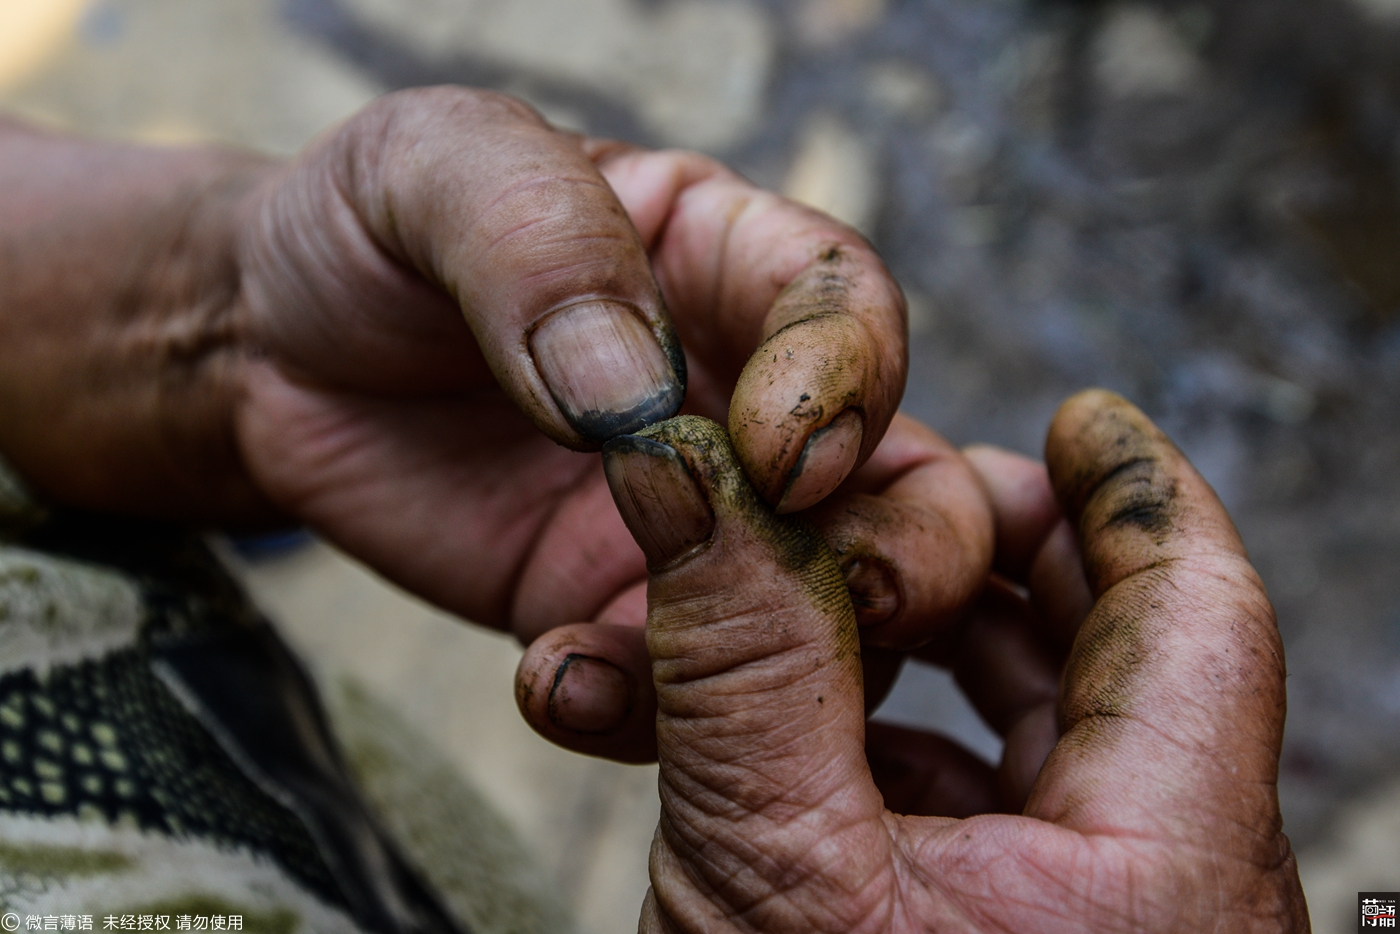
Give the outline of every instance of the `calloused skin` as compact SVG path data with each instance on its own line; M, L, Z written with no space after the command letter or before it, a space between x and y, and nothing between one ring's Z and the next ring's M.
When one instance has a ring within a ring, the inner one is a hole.
M646 562L615 511L596 452L601 440L571 422L532 356L534 334L578 303L608 300L643 322L660 347L685 352L685 410L729 421L749 476L774 505L789 495L797 465L823 481L786 504L829 510L822 520L857 580L879 584L878 643L894 649L920 643L956 618L981 587L991 560L991 513L968 463L941 439L905 420L894 422L906 372L905 309L901 292L867 242L843 224L757 188L708 158L685 152L649 152L557 131L521 102L490 92L445 86L390 94L325 134L287 164L220 148L162 149L80 140L0 119L0 453L49 501L117 513L251 529L302 523L394 582L464 618L515 633L524 643L565 624L619 625L629 632L612 661L645 675L645 657L635 657L645 615ZM564 729L555 738L572 746L638 760L654 756L652 732L628 722L604 737ZM565 359L567 382L628 384L636 372ZM806 441L844 415L859 440L802 457ZM909 564L906 557L932 548L950 556L936 571ZM853 467L848 494L817 503ZM888 656L878 672L888 682L898 659Z
M1125 405L1091 396L1060 413L1048 449L1051 484L1035 466L986 448L963 454L896 411L906 369L903 298L878 259L853 230L764 192L694 153L651 153L556 132L517 101L455 87L389 95L284 164L221 150L162 150L84 142L0 121L0 451L40 493L58 503L141 516L254 529L301 521L412 592L531 643L519 675L522 712L539 731L574 750L662 764L663 816L642 925L646 930L1304 930L1307 917L1275 801L1284 671L1270 609L1218 502L1170 445ZM679 562L640 551L614 505L591 437L566 416L530 355L530 337L563 308L603 298L632 309L664 348L683 347L689 375L685 411L728 422L701 459L690 440L671 438L700 476L726 479L710 544ZM995 772L944 739L864 724L864 711L910 648L952 667L989 722L1007 734L1007 755ZM631 693L575 694L586 728L546 701L570 654L615 667ZM846 413L844 441L804 459L807 442ZM791 496L799 463L824 482ZM775 519L772 506L802 510L799 520Z
M840 223L756 188L711 160L685 152L651 153L555 131L523 104L498 94L447 87L391 94L325 135L287 165L225 150L165 150L85 142L0 122L0 436L0 450L40 492L59 502L130 513L236 524L303 520L386 575L460 615L532 637L557 622L589 619L645 575L639 555L615 517L595 458L578 454L599 447L566 420L530 358L528 335L549 313L583 299L609 298L635 309L664 344L679 341L689 361L687 409L723 419L746 364L754 362L734 406L756 416L736 426L752 477L776 503L808 435L852 407L866 426L856 461L868 460L894 415L906 369L903 296L867 243ZM753 353L779 329L786 345L818 347L807 354ZM790 415L800 399L821 417Z
M969 450L995 507L998 573L961 632L945 631L928 652L954 669L976 708L1007 738L1004 762L996 774L945 739L866 725L854 620L833 556L813 535L760 505L717 426L680 418L640 433L683 457L714 518L709 540L676 556L653 547L646 640L653 672L662 813L651 855L651 883L639 925L643 932L1302 932L1310 928L1293 855L1282 830L1276 786L1285 708L1283 655L1272 609L1231 522L1211 490L1174 446L1137 410L1116 395L1094 390L1067 401L1050 426L1044 466L990 447ZM639 529L666 518L681 499L653 500L629 520ZM632 481L655 465L633 456Z

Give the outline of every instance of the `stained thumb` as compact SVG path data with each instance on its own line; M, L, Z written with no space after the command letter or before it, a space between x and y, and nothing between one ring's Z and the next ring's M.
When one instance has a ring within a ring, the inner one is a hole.
M788 929L802 919L784 916L806 899L790 898L795 878L822 904L822 892L850 891L870 864L852 857L888 845L880 799L866 766L860 656L854 613L839 566L818 533L802 523L776 516L747 482L723 427L703 419L683 416L607 443L604 450L606 474L622 516L645 552L651 569L647 639L656 691L662 820L652 855L652 889L642 928L744 914L757 929Z

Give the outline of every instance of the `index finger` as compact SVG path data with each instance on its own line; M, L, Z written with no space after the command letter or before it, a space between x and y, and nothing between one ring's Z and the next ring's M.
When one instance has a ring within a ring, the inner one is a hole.
M651 153L599 147L600 167L632 218L647 248L683 346L715 384L706 387L699 373L691 384L692 399L719 408L732 385L727 424L740 462L762 496L780 512L798 511L822 500L873 453L897 409L907 373L906 308L902 292L870 245L854 230L829 217L758 188L713 161L692 153ZM722 407L706 414L725 417Z
M1070 399L1054 418L1047 443L1047 462L1055 492L1080 539L1087 580L1097 602L1078 633L1064 676L1059 715L1063 734L1033 791L1025 813L1091 833L1139 835L1185 843L1208 843L1212 850L1271 865L1286 858L1288 844L1279 832L1276 781L1285 709L1283 653L1272 608L1231 521L1212 490L1169 439L1132 405L1114 394L1092 390Z

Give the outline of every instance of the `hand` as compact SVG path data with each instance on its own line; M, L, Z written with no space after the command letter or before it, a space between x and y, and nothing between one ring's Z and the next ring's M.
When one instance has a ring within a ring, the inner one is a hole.
M983 590L991 566L994 531L990 502L970 462L942 438L906 416L898 415L873 456L822 503L800 515L833 552L854 608L862 649L865 707L873 711L890 689L908 650L951 637L972 600ZM646 619L646 582L593 622L559 626L540 636L527 649L517 673L517 698L524 718L545 737L568 749L625 761L650 761L656 758L656 701L643 629ZM660 503L694 501L684 465L673 460L670 471L635 471L611 454L608 472L621 510L650 558L707 542L711 526L705 521L653 522ZM604 453L630 445L649 446L635 435L610 441ZM739 589L749 576L742 570L725 583ZM694 503L696 516L709 517L708 507Z
M881 734L866 734L854 613L833 555L808 528L774 516L744 478L719 426L686 418L663 423L607 448L608 466L620 504L652 563L647 634L655 684L662 815L651 858L652 887L642 910L642 931L1280 932L1308 930L1306 908L1278 807L1276 781L1284 714L1284 663L1272 611L1230 520L1209 488L1165 437L1128 403L1104 392L1072 398L1055 417L1047 443L1048 480L1011 454L974 451L996 504L1000 571L1017 582L998 587L950 654L975 704L1008 738L1000 792L989 774L967 770L946 744L912 733L870 755ZM902 760L903 815L887 810L866 756ZM980 786L984 798L1025 798L1018 815L988 813L962 820L937 815L966 804ZM671 491L665 498L641 499L627 493L646 479ZM1069 523L1063 525L1050 498L1051 487ZM1060 672L1058 647L1073 643ZM1054 719L1039 714L1053 697Z
M61 502L113 511L237 524L294 517L407 588L463 616L531 638L562 622L642 616L645 562L614 511L597 457L575 453L685 408L729 421L745 468L768 502L788 512L817 504L875 449L894 414L906 371L903 297L879 260L855 231L752 186L712 161L691 153L648 153L555 131L521 103L490 93L443 87L388 95L284 165L214 150L164 151L85 143L0 125L0 450L42 491Z

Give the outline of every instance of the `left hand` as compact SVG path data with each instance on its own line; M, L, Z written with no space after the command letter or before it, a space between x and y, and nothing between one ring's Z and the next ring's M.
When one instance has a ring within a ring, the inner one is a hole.
M1069 400L1054 419L1047 445L1048 474L1019 458L985 449L973 455L989 479L1002 536L1001 569L1021 584L1002 588L954 653L972 701L1008 740L1000 793L986 769L970 768L933 736L866 733L855 617L834 556L809 530L773 515L746 482L719 427L693 418L667 421L605 451L620 506L652 564L647 635L656 694L661 812L640 931L676 932L939 932L1043 934L1054 932L1306 932L1307 912L1289 842L1282 832L1276 785L1285 706L1283 652L1268 599L1219 500L1176 448L1136 409L1111 393L1089 392ZM975 804L980 787L984 811L1015 809L958 820L948 816ZM872 777L873 758L903 774ZM649 481L667 496L636 497Z

